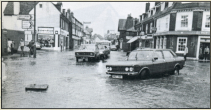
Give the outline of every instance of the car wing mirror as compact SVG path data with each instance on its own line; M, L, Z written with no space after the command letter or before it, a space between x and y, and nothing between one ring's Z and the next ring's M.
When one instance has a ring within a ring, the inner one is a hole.
M154 60L158 60L158 57L154 57Z

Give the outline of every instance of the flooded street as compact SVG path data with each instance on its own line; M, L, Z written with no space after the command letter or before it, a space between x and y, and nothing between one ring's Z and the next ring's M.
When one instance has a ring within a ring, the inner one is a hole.
M128 79L114 79L107 75L105 65L108 63L114 62L125 59L125 52L111 51L110 57L103 62L102 61L90 62L85 62L81 61L77 62L73 51L67 51L61 52L57 51L37 50L37 59L26 57L4 57L7 70L6 74L8 79L2 84L2 108L210 108L210 62L186 61L187 66L182 69L179 76L173 75L168 75L160 77L154 77L146 80L134 79L136 80ZM48 90L44 92L25 91L25 87L30 84L48 84L49 86Z

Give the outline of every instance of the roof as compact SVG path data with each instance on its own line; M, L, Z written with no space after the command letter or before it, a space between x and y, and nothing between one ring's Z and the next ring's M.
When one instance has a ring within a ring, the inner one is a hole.
M125 25L126 23L126 19L119 19L118 28L118 30L126 30Z
M129 31L137 32L136 31L134 27L133 27L130 28L126 30Z
M38 5L37 4L40 2L20 2L20 13L18 14L23 15L29 14L30 11L34 8L34 4Z
M20 13L18 14L23 15L29 14L29 12L34 8L34 4L36 3L37 5L39 2L19 2L20 4ZM4 11L4 14L7 15L14 15L14 2L8 2L8 3Z
M5 6L4 14L7 15L13 15L14 13L14 8L13 10L14 4L13 2L8 2L6 8Z

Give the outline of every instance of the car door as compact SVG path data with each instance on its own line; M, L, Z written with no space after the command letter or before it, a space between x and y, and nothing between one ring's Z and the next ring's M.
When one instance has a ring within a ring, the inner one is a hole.
M174 68L175 62L176 64L175 59L173 55L170 51L171 50L163 50L164 58L167 66L166 67L166 71L172 71Z
M163 73L165 70L166 66L162 51L158 50L156 50L155 52L154 50L153 58L156 57L159 59L153 61L153 71L151 72L156 73Z

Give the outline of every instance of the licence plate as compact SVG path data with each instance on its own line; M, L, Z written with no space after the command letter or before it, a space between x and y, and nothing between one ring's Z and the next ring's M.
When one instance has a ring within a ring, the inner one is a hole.
M121 79L124 77L121 75L112 75L112 78Z

